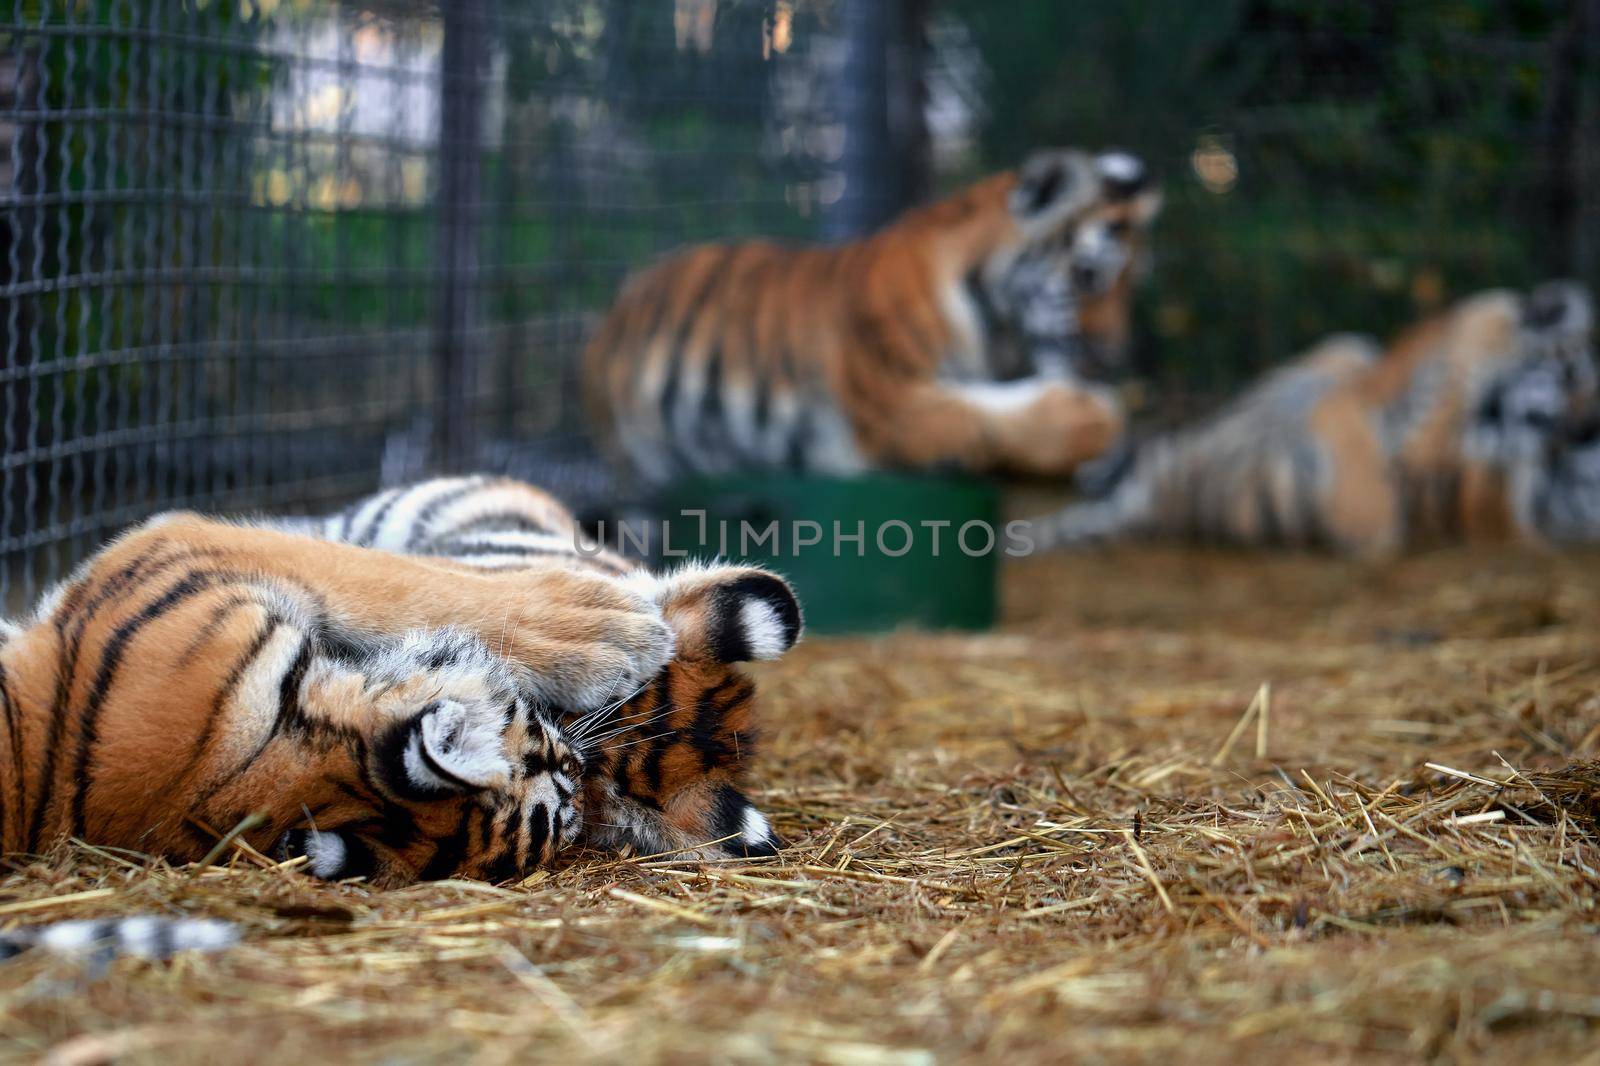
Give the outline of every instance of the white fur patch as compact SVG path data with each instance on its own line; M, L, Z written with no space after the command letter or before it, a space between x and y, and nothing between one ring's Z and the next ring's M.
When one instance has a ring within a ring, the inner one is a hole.
M56 953L74 953L108 941L110 937L104 935L107 931L94 921L69 921L52 925L40 931L34 941L36 945Z
M160 528L182 519L195 517L193 512L180 510L172 510L158 513L139 525L130 529L129 533L148 531Z
M1135 182L1144 174L1144 166L1139 159L1125 152L1109 152L1098 156L1097 165L1100 172L1107 179L1119 182Z
M1078 271L1093 273L1087 287L1088 291L1096 293L1103 291L1113 284L1129 263L1130 250L1126 242L1112 235L1105 224L1092 224L1081 228L1073 243L1072 260Z
M175 943L179 950L193 950L206 951L217 950L234 945L239 940L239 931L233 923L215 919L190 919L175 923L173 930Z
M551 774L539 774L526 792L526 809L531 811L535 805L543 805L549 813L557 811L561 804L560 795Z
M96 949L108 949L114 954L156 959L183 950L211 951L231 946L239 940L238 930L232 923L211 919L168 919L151 916L143 916L118 920L110 923L88 920L79 920L56 923L33 932L29 938L38 948L57 954L77 954Z
M35 606L30 621L35 624L51 617L59 606L71 582L70 578L59 581L45 591Z
M1033 379L1023 379L1018 381L989 383L975 383L958 386L958 390L963 399L987 413L998 415L1006 415L1018 412L1035 402L1047 389L1059 387L1058 382Z
M243 759L256 750L265 737L269 736L277 717L279 695L285 677L301 653L306 637L303 631L291 624L283 624L276 627L268 639L239 677L226 709L225 728L218 730L217 745L231 759ZM312 674L307 674L307 682L312 681Z
M855 431L842 413L830 403L813 409L810 435L805 460L807 468L815 472L845 477L861 473L867 465L856 443Z
M759 453L760 443L760 432L756 422L756 406L754 389L742 384L727 383L722 390L725 421L733 447L726 453L703 457L712 467L714 472L723 472Z
M318 878L329 879L345 867L347 856L347 847L340 834L317 831L312 831L306 836L304 848L308 863L308 871Z
M791 646L781 618L773 606L764 600L752 598L743 603L739 612L739 621L751 658L757 660L769 660L779 658Z
M746 845L764 844L770 842L772 835L769 822L763 814L753 806L747 806L744 813L742 831L742 840Z
M986 372L988 341L984 334L981 316L973 298L965 286L953 278L941 287L941 305L956 341L940 369L942 376L958 379L969 379L977 377Z
M395 522L392 512L394 503L400 499L407 490L403 488L392 488L368 498L358 507L349 524L349 541L354 542L369 539L374 546L387 548L390 531L405 528ZM374 522L378 523L377 529L373 528Z

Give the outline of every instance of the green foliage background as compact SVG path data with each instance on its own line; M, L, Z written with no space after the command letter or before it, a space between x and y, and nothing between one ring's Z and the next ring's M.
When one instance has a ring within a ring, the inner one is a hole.
M1154 275L1142 294L1140 364L1170 387L1215 394L1330 331L1387 333L1439 302L1482 287L1526 284L1547 276L1579 274L1596 284L1600 164L1600 26L1584 22L1588 0L1084 0L1070 3L946 0L945 9L971 27L990 72L981 165L1006 166L1040 144L1120 145L1152 159L1164 177L1166 209L1158 227ZM1238 182L1224 194L1205 190L1189 158L1202 135L1219 139L1238 158Z

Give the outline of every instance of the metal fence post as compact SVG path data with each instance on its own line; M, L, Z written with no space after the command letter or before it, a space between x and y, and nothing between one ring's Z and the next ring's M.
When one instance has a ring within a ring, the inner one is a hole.
M1548 83L1540 122L1539 207L1546 228L1545 269L1552 274L1570 274L1574 269L1580 254L1574 236L1583 198L1578 184L1584 73L1587 46L1586 13L1580 5L1574 5L1568 17L1552 31L1546 68Z
M1573 228L1573 267L1575 274L1592 285L1600 284L1600 191L1600 118L1600 0L1586 0L1583 10L1581 76L1582 84L1578 109L1575 157L1576 224Z
M844 60L839 83L839 117L845 136L838 169L844 183L840 198L824 216L824 235L831 240L848 240L879 228L923 194L928 167L928 139L923 116L926 0L844 0L839 28L844 40Z
M487 18L486 0L455 0L442 6L444 28L439 77L438 181L436 191L436 250L434 268L433 362L434 366L433 437L430 465L436 470L458 470L472 462L476 452L473 394L477 386L477 343L470 330L478 320L476 278L479 255L479 198L483 139L484 61L488 53L485 30Z
M884 0L844 0L840 22L844 43L844 65L839 82L839 113L845 137L838 172L844 182L839 199L824 217L824 235L831 240L849 240L873 229L883 221L886 213L879 199L889 179L892 162L888 157L888 73L886 60L891 20L889 6Z

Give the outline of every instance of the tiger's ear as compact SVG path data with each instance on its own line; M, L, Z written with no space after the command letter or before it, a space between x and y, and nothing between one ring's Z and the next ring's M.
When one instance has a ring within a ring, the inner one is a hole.
M703 566L695 565L649 579L654 583L653 598L660 604L664 617L677 636L677 659L729 663L779 658L799 640L803 627L801 608L791 586L779 576L757 567L720 565Z
M1007 201L1013 217L1020 223L1027 223L1048 217L1055 217L1087 208L1099 197L1099 183L1093 161L1086 153L1065 149L1050 149L1036 152L1029 156L1017 172L1016 181Z
M1120 150L1102 152L1094 161L1095 170L1100 182L1103 195L1108 203L1121 206L1120 215L1139 228L1147 228L1159 213L1163 203L1162 192L1149 167L1140 157Z
M1568 281L1551 281L1538 286L1528 295L1523 305L1523 323L1526 328L1571 337L1586 337L1592 332L1594 324L1594 309L1592 299L1587 289L1580 283Z

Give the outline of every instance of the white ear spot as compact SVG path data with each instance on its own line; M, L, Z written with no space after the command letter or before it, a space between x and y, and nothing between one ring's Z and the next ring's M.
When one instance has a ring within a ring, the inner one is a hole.
M745 601L740 607L739 621L751 658L755 660L769 660L779 658L790 646L782 620L772 605L765 600L752 598Z
M1144 172L1144 165L1139 159L1128 153L1119 151L1105 153L1098 157L1097 164L1102 176L1111 181L1121 183L1133 183L1142 179Z
M307 858L309 872L320 879L330 879L345 867L347 856L347 847L342 837L337 833L313 831L305 835L304 852Z
M772 839L772 834L769 823L763 813L752 805L745 808L742 827L742 842L747 845L770 844Z

